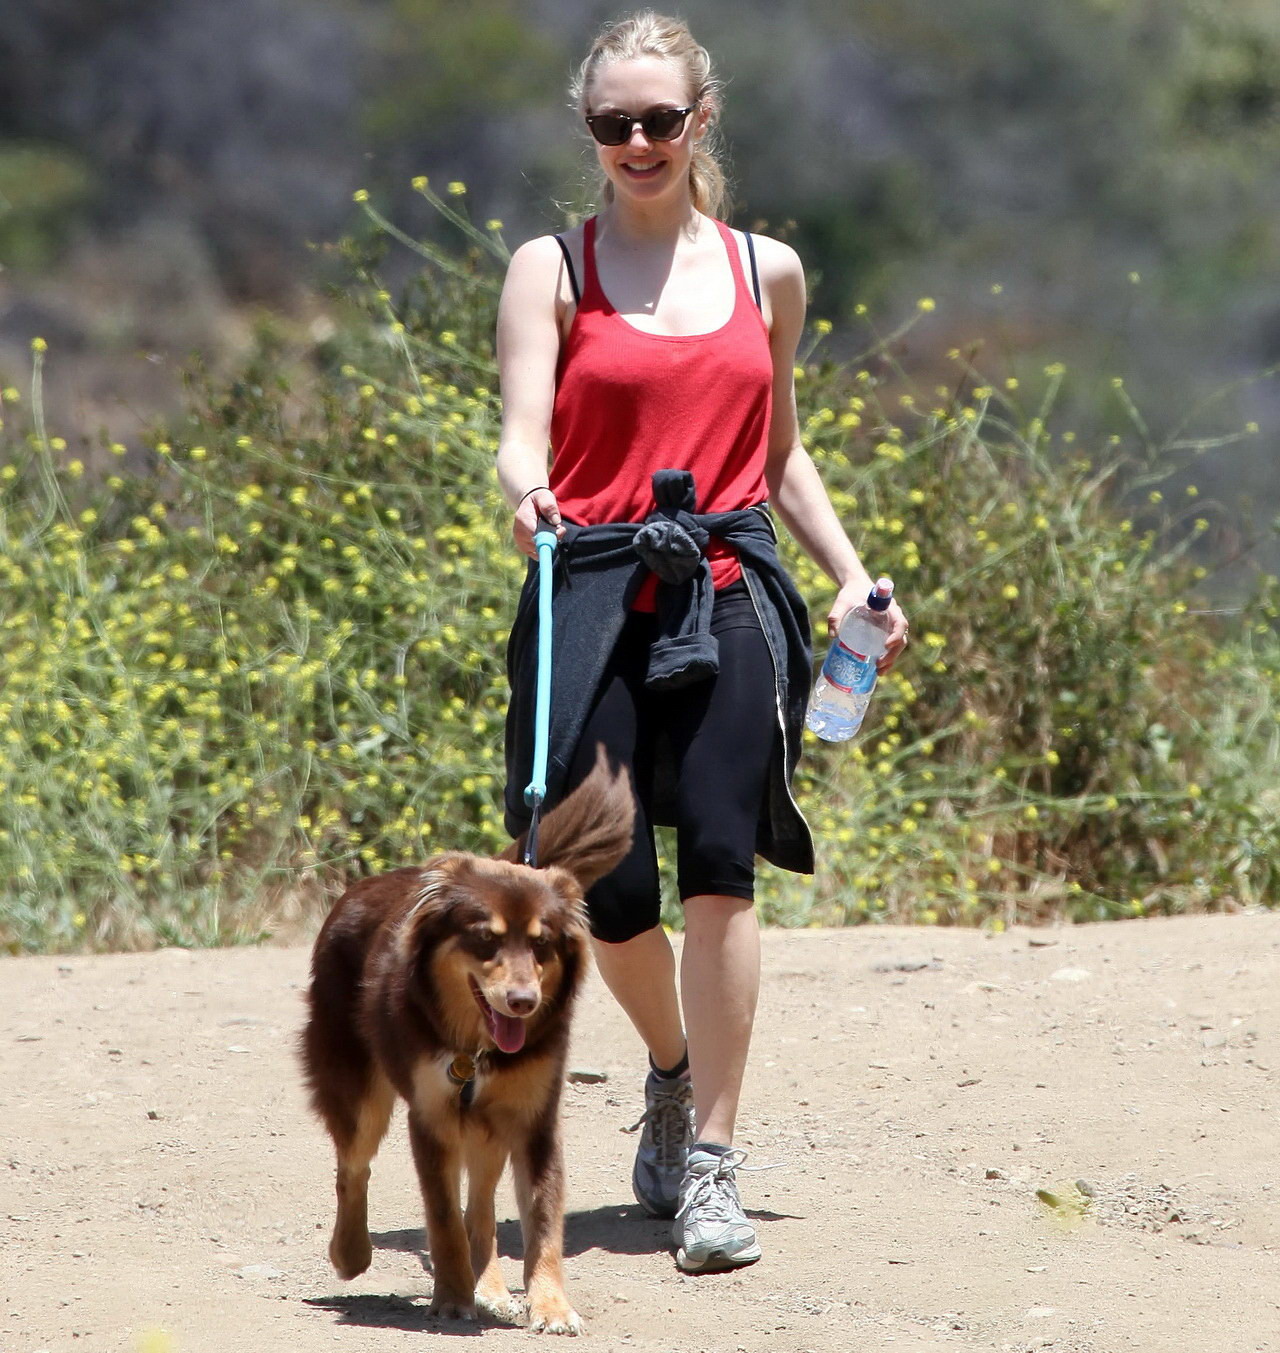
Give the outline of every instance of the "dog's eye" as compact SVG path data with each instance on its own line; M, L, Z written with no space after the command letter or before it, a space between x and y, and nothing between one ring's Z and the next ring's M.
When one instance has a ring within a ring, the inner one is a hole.
M485 927L468 931L463 937L463 941L467 949L477 957L488 960L495 956L501 944L501 939L495 932Z
M543 933L530 938L530 949L535 959L539 962L544 962L552 953L554 946L552 937Z

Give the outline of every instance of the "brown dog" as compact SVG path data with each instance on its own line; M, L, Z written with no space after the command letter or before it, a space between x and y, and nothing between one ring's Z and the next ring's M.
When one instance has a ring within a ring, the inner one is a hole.
M328 1255L340 1276L352 1279L370 1266L372 1250L367 1221L369 1166L387 1129L397 1092L408 1102L410 1139L424 1202L434 1285L432 1314L475 1319L477 1303L510 1320L520 1313L501 1276L496 1247L494 1191L510 1156L524 1239L524 1282L531 1329L576 1335L582 1324L563 1291L563 1171L558 1116L571 1009L590 952L582 892L621 860L632 840L633 806L626 774L610 774L602 755L589 778L541 821L537 870L518 864L519 841L496 861L456 852L356 883L339 899L316 939L302 1056L314 1106L333 1138L337 1155L337 1217ZM461 1207L461 1174L469 1176L465 1218Z

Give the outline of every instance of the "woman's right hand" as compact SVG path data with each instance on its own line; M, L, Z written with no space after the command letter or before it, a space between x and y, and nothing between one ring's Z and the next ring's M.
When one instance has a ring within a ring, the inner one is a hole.
M563 538L565 530L555 495L548 487L536 488L522 499L516 508L513 526L513 535L518 549L531 558L536 558L537 552L533 540L540 516L555 527L557 539Z

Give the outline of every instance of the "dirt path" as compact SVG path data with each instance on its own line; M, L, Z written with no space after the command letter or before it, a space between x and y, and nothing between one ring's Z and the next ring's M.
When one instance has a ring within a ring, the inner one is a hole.
M973 932L876 929L771 933L765 939L766 984L741 1138L753 1164L785 1167L741 1176L745 1203L759 1220L765 1259L738 1274L688 1279L675 1270L664 1225L644 1218L629 1198L630 1125L638 1114L640 1046L594 977L578 1019L574 1063L607 1071L607 1083L570 1087L565 1114L570 1177L569 1282L592 1348L709 1353L1042 1350L1064 1353L1255 1353L1280 1347L1280 915L1139 922L987 937ZM301 948L0 961L0 1351L192 1353L419 1350L432 1330L480 1338L487 1349L530 1348L534 1336L491 1323L465 1330L428 1321L419 1204L399 1117L373 1175L374 1266L359 1281L343 1285L324 1261L332 1189L327 1141L307 1114L292 1053L308 956ZM517 1252L518 1227L502 1226L503 1253Z

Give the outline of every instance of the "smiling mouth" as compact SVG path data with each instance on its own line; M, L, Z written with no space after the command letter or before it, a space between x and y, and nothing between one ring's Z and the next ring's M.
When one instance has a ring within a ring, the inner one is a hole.
M651 175L661 169L664 162L658 161L644 164L629 162L624 163L622 167L628 174L639 177Z
M475 980L469 979L473 995L485 1021L490 1036L501 1051L508 1053L518 1052L525 1044L526 1026L524 1019L500 1013L487 1001Z

